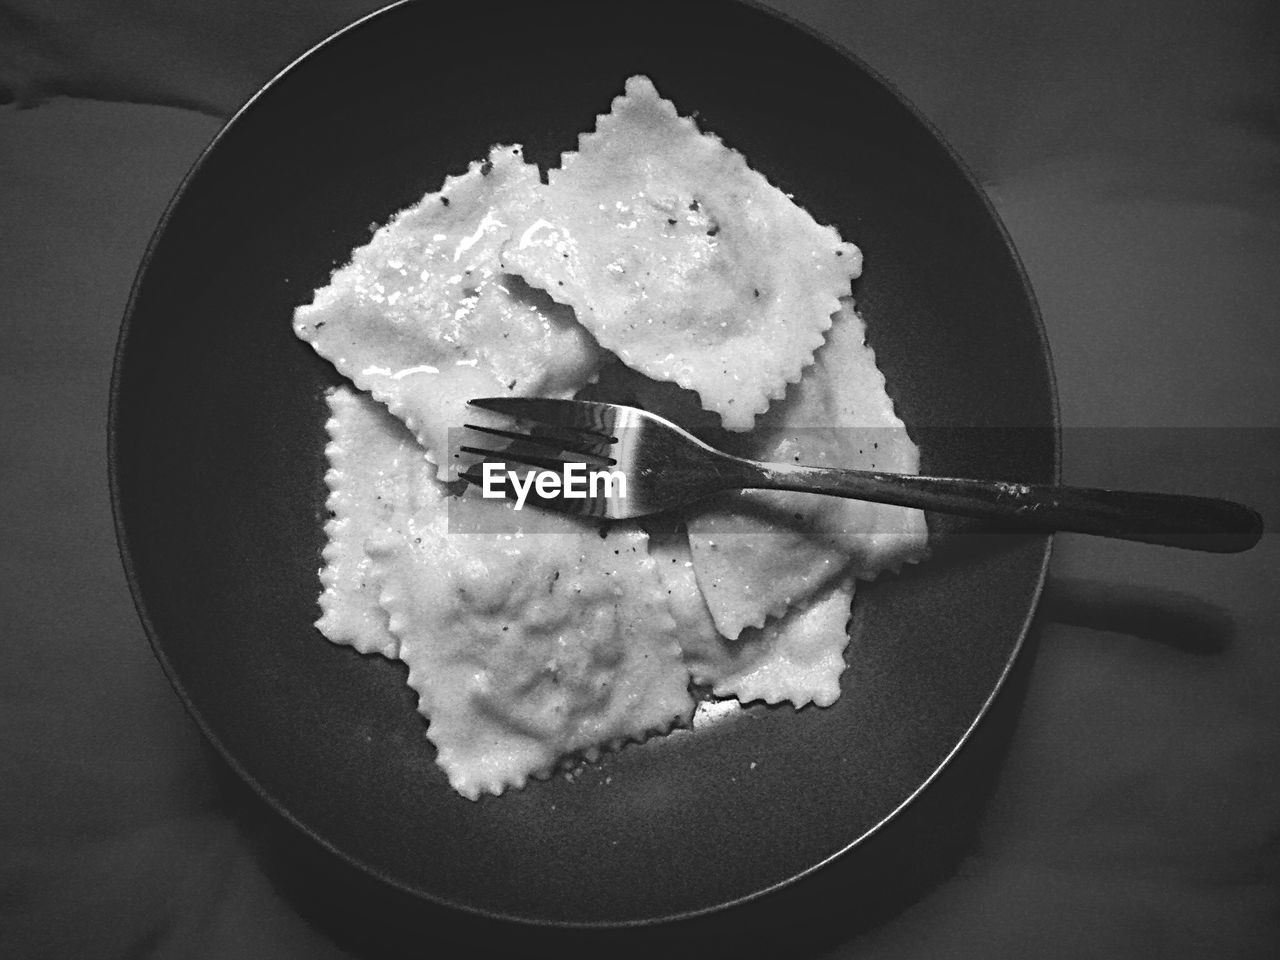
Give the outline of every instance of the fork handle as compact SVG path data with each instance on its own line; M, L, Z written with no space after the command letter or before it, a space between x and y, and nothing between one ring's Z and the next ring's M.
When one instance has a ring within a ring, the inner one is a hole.
M725 478L740 472L732 486L820 493L980 518L1007 521L1020 528L1046 532L1063 531L1222 553L1242 552L1257 544L1263 531L1262 517L1248 506L1221 499L1157 493L910 475L761 462L735 458L740 469L722 472Z

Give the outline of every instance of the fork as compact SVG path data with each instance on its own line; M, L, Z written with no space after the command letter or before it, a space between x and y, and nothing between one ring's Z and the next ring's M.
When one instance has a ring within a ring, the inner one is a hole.
M533 471L526 475L520 500L571 513L611 520L630 519L673 510L720 492L737 489L773 489L830 495L1000 521L1019 529L1042 532L1063 531L1222 553L1247 551L1258 542L1264 529L1260 515L1248 506L1220 499L1157 493L902 474L750 460L714 448L663 417L633 407L594 401L529 398L478 398L469 405L530 424L524 431L468 423L465 429L510 442L500 450L464 445L460 451L482 458L458 476L477 486L486 486L486 463L491 464L486 495L511 495L521 485L507 463L558 474L557 482L536 486ZM583 495L569 495L569 464L582 465Z

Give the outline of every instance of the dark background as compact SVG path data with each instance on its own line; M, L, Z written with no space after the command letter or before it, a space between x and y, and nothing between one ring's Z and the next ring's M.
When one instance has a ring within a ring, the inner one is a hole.
M294 55L375 4L329 0L267 4L0 0L0 131L0 527L4 540L0 593L0 957L325 958L377 954L376 938L316 910L273 823L207 753L155 663L138 625L115 551L106 486L104 421L112 350L129 286L150 231L180 177L231 110ZM1040 300L1057 368L1064 425L1064 480L1233 496L1280 518L1280 413L1273 384L1280 357L1280 10L1273 2L1002 2L777 0L772 5L848 47L897 84L950 139L989 192L1020 250ZM960 823L961 845L916 852L937 862L818 952L861 957L1272 957L1280 939L1280 542L1272 533L1249 555L1219 557L1060 536L1047 593L1033 631L1035 659L986 733L962 782L924 812Z

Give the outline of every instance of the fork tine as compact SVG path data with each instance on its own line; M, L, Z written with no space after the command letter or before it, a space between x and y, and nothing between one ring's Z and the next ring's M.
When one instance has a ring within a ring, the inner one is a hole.
M533 398L498 397L494 398L477 398L469 401L470 405L507 416L590 433L611 442L616 442L613 429L617 413L612 405L593 401L580 401Z
M492 458L492 462L509 463L516 463L548 470L559 471L564 467L566 461L557 458L541 456L511 449L498 451L466 446L462 446L458 449L462 452L473 454L487 459Z
M591 456L601 460L604 465L615 465L617 461L599 449L610 446L609 440L598 439L593 443L588 443L580 431L568 430L560 430L564 435L529 433L505 430L472 424L466 424L465 428L480 433L545 447L555 450Z

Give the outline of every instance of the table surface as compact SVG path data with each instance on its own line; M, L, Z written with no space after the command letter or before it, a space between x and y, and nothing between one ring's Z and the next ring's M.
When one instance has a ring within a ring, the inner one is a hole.
M294 54L374 4L336 0L307 4L0 0L0 162L0 425L0 515L5 533L0 619L7 629L0 670L0 956L322 958L397 954L397 949L314 909L304 880L283 867L270 820L208 753L152 657L134 612L116 552L106 485L104 418L113 347L131 280L150 232L179 179L231 110ZM903 89L967 160L1010 229L1040 300L1059 378L1066 482L1204 492L1243 500L1280 520L1280 410L1273 385L1280 360L1280 7L1271 2L1003 2L777 0L772 5L850 48ZM966 841L938 877L863 922L834 920L807 953L851 957L1266 957L1280 945L1280 812L1280 539L1269 533L1252 553L1222 557L1060 536L1025 673ZM715 955L714 944L684 943L693 953Z

